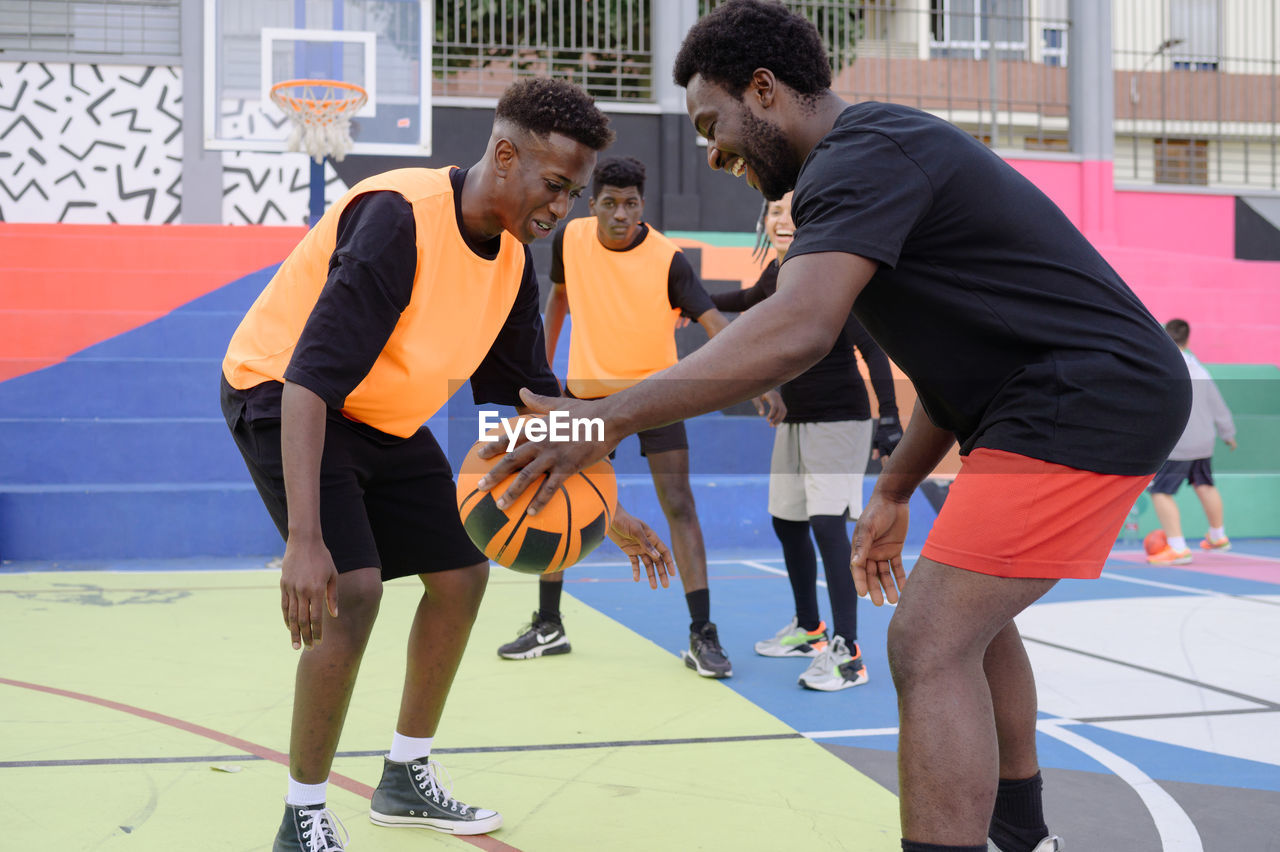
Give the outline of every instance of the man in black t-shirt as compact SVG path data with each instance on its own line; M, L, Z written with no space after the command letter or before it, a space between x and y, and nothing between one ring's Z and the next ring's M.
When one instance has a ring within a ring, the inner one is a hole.
M846 521L856 520L862 511L864 475L874 446L886 458L901 437L890 361L851 314L831 350L816 364L781 387L780 421L769 417L776 429L770 465L768 512L782 550L795 604L794 618L774 636L754 644L757 655L776 658L803 657L812 661L798 679L800 686L819 691L839 691L867 683L869 676L858 641L857 594L848 566L852 552ZM780 266L792 244L795 232L790 194L766 203L762 218L765 233L776 254L752 287L711 296L718 309L744 312L775 294ZM832 620L830 638L818 613L816 543L824 566ZM855 356L855 349L862 355L876 394L880 423L873 428L869 396Z
M916 109L877 103L848 104L831 91L831 69L815 27L777 2L731 0L693 25L678 55L674 72L696 130L708 140L708 164L742 177L772 200L793 189L797 235L780 270L777 292L664 375L596 403L565 402L521 392L534 411L552 406L605 421L603 442L520 447L487 477L491 485L521 466L526 476L499 499L500 504L520 493L534 475L551 472L532 505L541 506L565 476L605 454L627 432L731 404L800 372L826 354L851 310L916 386L918 401L901 442L890 458L854 531L852 566L856 585L877 604L899 598L909 496L957 440L963 463L890 624L887 645L900 708L899 758L904 852L986 852L988 836L1002 852L1052 852L1061 846L1044 825L1035 739L1036 699L1033 674L1013 618L1065 577L1098 577L1129 509L1183 431L1191 396L1186 367L1162 327L1061 211L1030 182L962 130Z

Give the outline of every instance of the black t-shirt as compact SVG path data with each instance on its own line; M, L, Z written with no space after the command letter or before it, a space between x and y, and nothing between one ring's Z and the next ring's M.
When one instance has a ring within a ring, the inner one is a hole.
M687 259L681 251L673 255L668 272L668 298L672 308L681 310L682 316L693 320L715 306ZM552 258L550 277L554 284L565 284L565 277L563 258L563 245L564 231L562 227L553 237ZM639 246L649 234L649 227L641 222L637 235L630 245L618 251L629 251Z
M417 264L416 223L411 206L401 194L389 191L375 191L357 197L343 212L339 220L335 248L329 263L329 276L301 334L284 378L309 388L327 403L332 416L337 416L345 400L371 370L412 296ZM525 386L543 395L560 396L559 385L545 359L545 341L539 309L538 287L531 255L526 245L523 277L514 305L491 348L470 378L475 403L519 405L518 389ZM280 416L281 383L270 381L240 392L223 381L223 394L250 419ZM466 238L460 203L466 169L454 169L450 174L457 227L471 251L487 259L497 258L501 237L478 243ZM401 440L365 424L353 424L362 431L384 442ZM459 286L463 282L450 282L445 286Z
M1191 401L1187 372L1176 346L1144 306L1053 202L989 149L952 124L912 108L871 102L848 107L804 162L792 201L797 232L786 258L831 251L858 254L881 264L854 305L855 315L912 381L932 422L957 434L963 454L981 446L1102 473L1140 475L1156 471L1181 433Z
M876 394L880 416L898 414L891 370L888 358L851 314L830 352L805 372L778 388L788 411L783 422L794 423L829 422L868 419L872 416L866 386L857 367L853 349L857 348L866 363ZM714 294L710 296L716 308L722 311L742 312L776 293L779 264L775 258L762 272L751 288Z

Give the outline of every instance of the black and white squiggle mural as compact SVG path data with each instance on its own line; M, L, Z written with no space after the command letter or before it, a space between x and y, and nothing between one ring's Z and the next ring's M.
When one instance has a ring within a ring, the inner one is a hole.
M182 144L181 76L179 68L85 64L0 62L0 219L17 222L124 223L167 223L179 221Z
M181 68L73 63L0 62L0 222L159 224L181 222L183 133ZM227 152L222 153L222 223L233 224L306 225L309 211L310 161L304 153ZM325 163L326 205L335 202L347 189L331 166Z
M308 222L310 191L310 158L304 153L223 152L223 188L222 223L229 224L304 225ZM325 196L326 209L348 190L327 160L324 166Z

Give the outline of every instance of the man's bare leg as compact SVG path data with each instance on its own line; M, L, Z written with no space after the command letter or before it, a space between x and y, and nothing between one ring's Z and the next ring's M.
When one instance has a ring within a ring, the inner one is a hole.
M900 728L899 741L900 804L904 837L917 842L975 846L985 844L1002 761L1000 749L1002 739L1008 742L1010 766L1034 765L1034 732L1028 754L1026 725L1034 726L1034 686L1016 631L1005 634L987 659L993 641L1005 631L1014 616L1047 592L1057 580L999 578L958 569L922 557L911 573L889 628L887 645L890 665L899 699ZM1012 689L1013 698L1000 700L1000 734L986 666L1003 689Z
M1224 507L1220 491L1214 485L1196 485L1194 489L1205 513L1210 528L1221 528L1225 527L1224 518Z
M340 574L338 578L340 617L334 618L324 611L323 639L319 644L303 650L297 666L290 746L290 773L294 780L304 784L321 784L328 778L361 660L378 612L382 591L380 569L371 567Z
M1160 525L1167 537L1174 538L1182 536L1182 529L1180 521L1180 513L1173 495L1160 493L1151 493L1152 505Z
M462 657L487 584L490 565L486 562L460 569L420 575L425 588L410 631L405 680L396 731L405 736L419 738L434 737L452 684Z
M689 450L672 450L650 454L647 459L660 505L668 522L671 535L671 548L686 594L708 587L705 547L689 478Z

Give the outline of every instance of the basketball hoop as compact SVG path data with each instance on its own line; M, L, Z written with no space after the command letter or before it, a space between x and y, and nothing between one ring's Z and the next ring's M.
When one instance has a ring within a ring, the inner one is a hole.
M279 82L270 88L270 98L283 111L293 124L293 130L288 142L289 150L307 152L317 164L323 163L326 155L340 162L354 145L350 132L350 123L353 116L367 102L368 96L365 89L356 84L332 80L299 79Z

